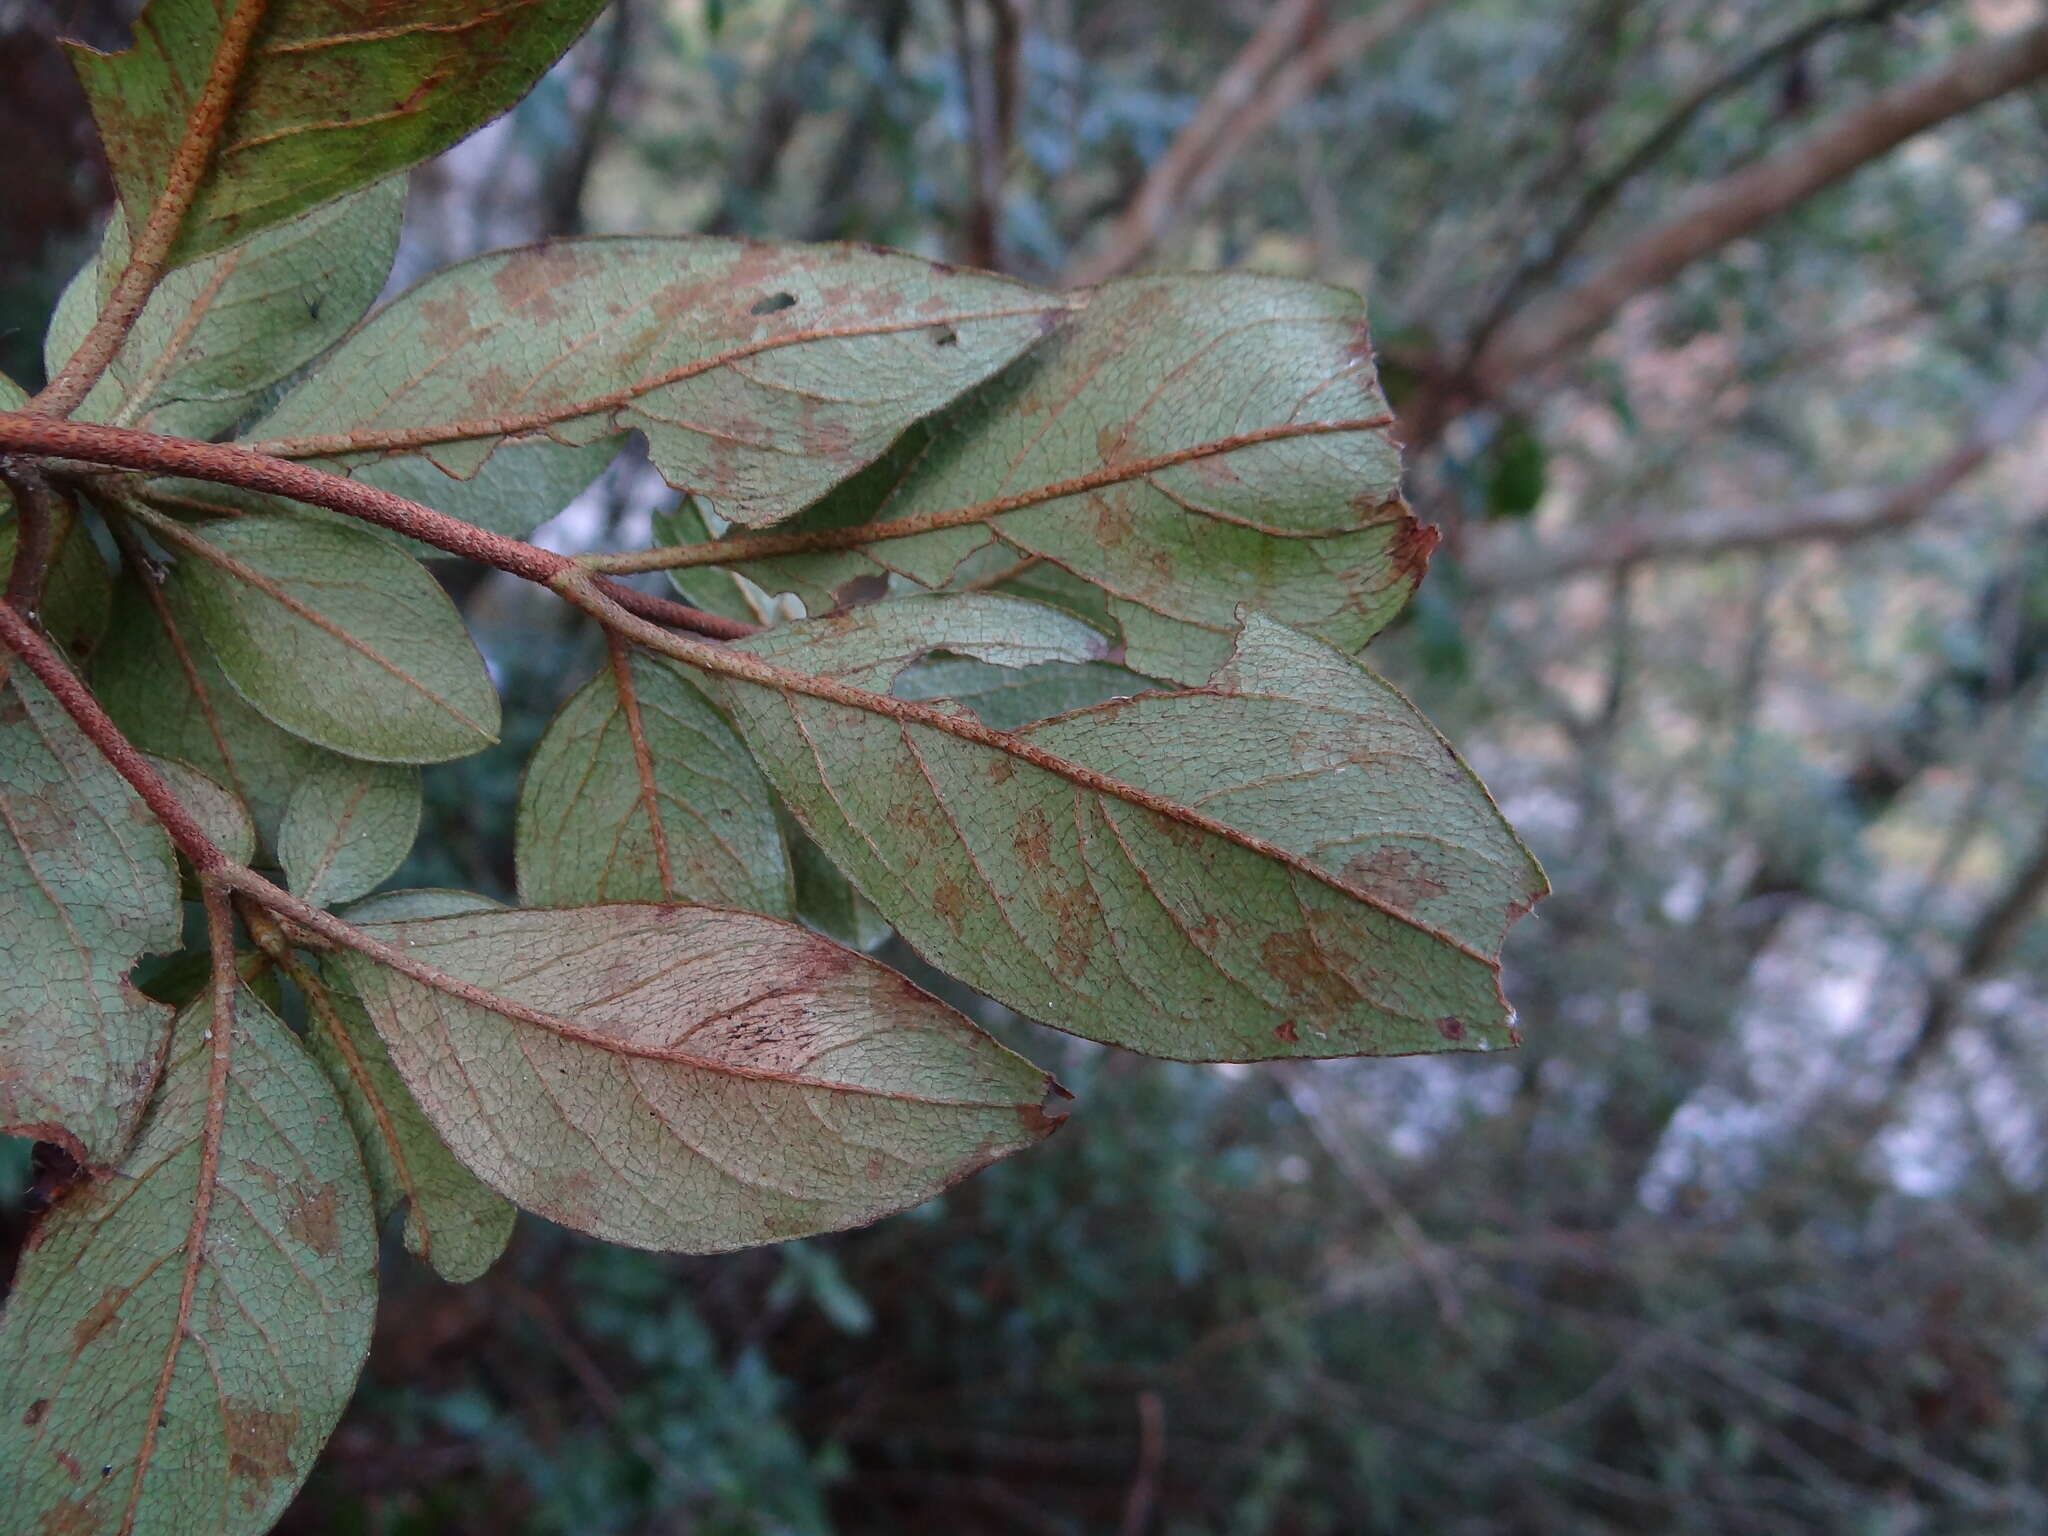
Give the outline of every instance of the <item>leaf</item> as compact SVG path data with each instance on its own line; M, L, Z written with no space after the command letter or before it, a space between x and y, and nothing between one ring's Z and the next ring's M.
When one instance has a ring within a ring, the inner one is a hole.
M816 845L793 826L785 833L793 870L797 917L804 923L840 943L863 952L872 953L894 932L871 903L851 886Z
M1399 460L1375 378L1360 300L1332 287L1242 274L1134 279L1104 286L1024 360L907 444L854 498L820 506L791 527L795 531L968 515L963 524L841 551L739 562L735 567L769 591L795 590L816 615L894 573L929 589L981 577L1036 556L1099 588L1123 634L1126 664L1143 674L1197 682L1228 652L1242 602L1352 653L1398 613L1421 576L1436 535L1417 524L1399 495ZM1087 487L1046 500L1047 490L1077 482Z
M190 262L436 154L513 105L595 17L603 0L415 0L398 7L331 0L150 0L137 24L135 46L112 55L73 45L73 61L93 111L130 227L142 228L159 199L178 197L170 171L189 147L204 149L205 115L195 109L211 73L226 72L233 98L171 250L174 263ZM238 27L254 3L262 14L245 49L237 46Z
M178 878L169 840L137 796L103 759L25 666L15 665L0 692L0 930L5 934L5 963L0 965L0 1131L62 1143L82 1164L101 1165L117 1159L129 1143L155 1080L171 1014L130 985L128 974L144 954L176 950L182 933Z
M114 603L117 619L93 665L91 681L98 699L134 745L161 757L187 762L238 794L253 816L262 844L273 847L290 796L296 784L320 772L333 755L280 729L254 711L229 684L198 634L197 621L177 590L165 590L166 610L162 617L149 608L137 575L124 575ZM176 632L177 644L161 619L167 616Z
M999 730L1010 730L1066 712L1151 690L1153 682L1126 669L1106 662L1050 662L1019 668L999 666L969 658L944 658L918 663L898 676L890 691L897 697L918 701L949 699L971 711L978 720Z
M884 451L906 427L988 377L1035 343L1065 302L1002 278L955 272L912 257L853 246L780 246L715 238L635 238L560 241L483 256L436 275L378 313L251 432L264 452L318 461L439 506L422 471L430 465L462 482L489 470L494 454L525 444L595 445L606 458L629 427L645 433L653 461L671 484L715 498L725 518L750 525L786 518ZM404 465L404 487L384 477Z
M405 196L405 179L396 176L171 274L159 284L103 377L74 414L80 418L198 439L212 438L251 412L269 389L317 356L361 318L381 290L396 250ZM97 255L73 278L57 308L45 346L47 367L54 374L83 341L130 253L125 216L116 209Z
M1058 1123L1041 1108L1051 1080L895 973L788 922L696 906L622 906L521 910L368 926L365 932L479 991L467 1000L401 975L358 953L336 956L415 1096L456 1155L486 1182L528 1210L605 1239L665 1251L716 1252L861 1224L917 1203L988 1162L1036 1142Z
M444 888L416 888L377 893L348 905L339 914L355 924L423 917L451 916L465 913L501 910L503 905L487 897L466 891Z
M534 906L685 900L790 916L794 900L789 866L768 786L737 738L680 667L666 659L621 651L559 711L529 760L519 802L515 847L520 900Z
M989 635L1051 634L1078 622L1015 600L989 596L901 599L755 635L733 648L831 680L821 686L791 672L777 685L722 677L715 691L804 829L928 961L1025 1014L1077 1034L1168 1058L1202 1060L1402 1053L1513 1044L1513 1016L1499 990L1497 953L1507 927L1546 890L1541 874L1457 755L1393 688L1330 648L1256 615L1245 618L1234 657L1202 688L1119 699L1005 734L951 711L836 688L878 689L921 651L984 653ZM1088 647L1075 641L1066 656L1016 659L1083 661Z
M748 623L762 622L763 613L751 602L739 576L713 567L695 567L669 571L670 582L685 602L704 611ZM651 519L656 544L675 545L706 542L711 536L705 519L696 499L685 496L674 509L655 511Z
M80 517L67 514L56 531L39 614L46 632L74 663L83 665L103 639L109 625L112 597L112 576ZM18 541L18 513L0 514L0 582L11 569Z
M330 770L304 779L289 800L279 837L278 854L291 890L313 906L334 906L365 895L396 871L411 849L419 827L422 803L419 771L410 765L366 763L331 757L322 765Z
M355 528L313 519L250 517L186 534L170 585L187 602L216 661L239 693L266 718L294 735L351 756L377 761L436 762L466 755L495 742L500 720L496 691L449 598L423 567L387 541Z
M116 1172L67 1196L39 1228L0 1323L0 1476L15 1529L80 1536L133 1530L138 1536L261 1533L281 1514L343 1410L367 1351L375 1302L375 1243L362 1167L333 1095L295 1037L246 990L238 990L231 1039L217 1039L210 995L180 1016L169 1061L137 1142ZM225 1047L225 1072L215 1079L216 1047Z
M150 762L209 839L233 862L247 864L256 853L256 832L248 811L238 796L210 776L188 764L176 760L150 756Z
M360 1146L379 1224L402 1204L407 1210L404 1231L405 1248L451 1283L466 1283L485 1274L508 1244L518 1212L466 1170L436 1133L399 1076L358 999L328 967L309 993L316 1027L309 1031L307 1043L331 1081ZM456 898L419 904L448 915L471 910L458 893L393 893Z

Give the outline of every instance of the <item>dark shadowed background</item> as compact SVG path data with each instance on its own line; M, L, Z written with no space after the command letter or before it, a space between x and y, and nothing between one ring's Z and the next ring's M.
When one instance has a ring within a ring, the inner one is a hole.
M298 1536L548 1533L1194 1533L1971 1532L2048 1529L2048 1287L2042 1201L2048 1049L2048 433L2048 9L2038 0L632 0L617 6L516 112L416 174L399 282L484 248L586 229L862 239L1061 282L1153 266L1246 267L1328 279L1366 293L1421 512L1444 536L1422 597L1370 656L1441 723L1546 863L1557 890L1507 952L1526 1045L1511 1057L1210 1069L1143 1062L975 1009L1077 1091L1078 1113L1051 1144L871 1231L709 1261L608 1250L528 1219L507 1259L475 1287L444 1287L395 1247L367 1383L283 1529ZM0 368L32 385L48 307L94 241L110 192L55 34L118 46L132 6L117 0L0 0ZM508 698L504 747L428 773L429 828L398 883L508 892L517 765L594 659L544 594L448 569ZM663 488L622 467L545 533L561 549L643 540ZM25 1183L26 1146L7 1144L6 1189ZM9 1257L25 1218L0 1207Z

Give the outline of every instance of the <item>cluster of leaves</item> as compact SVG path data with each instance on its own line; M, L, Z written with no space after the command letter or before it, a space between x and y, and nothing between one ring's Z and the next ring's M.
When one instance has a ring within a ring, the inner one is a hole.
M1056 1128L1056 1083L862 949L885 924L946 974L1053 1028L1165 1058L1243 1060L1492 1048L1515 1039L1497 960L1505 929L1543 893L1542 875L1456 754L1403 697L1352 658L1414 589L1433 541L1407 512L1357 299L1312 285L1248 277L1142 279L1064 295L883 251L654 238L559 242L465 262L368 316L396 246L400 170L507 106L591 19L594 0L437 0L375 25L338 0L154 0L128 53L79 56L123 206L51 325L49 388L0 400L9 553L0 726L0 873L11 967L0 985L0 1128L58 1145L79 1170L35 1235L0 1326L0 1473L24 1519L68 1530L262 1530L297 1488L354 1386L375 1308L376 1223L403 1208L407 1247L451 1280L481 1275L505 1244L515 1205L613 1242L704 1254L852 1226L907 1207ZM542 580L601 623L609 659L539 742L519 799L517 909L451 890L372 894L404 859L420 823L419 768L491 745L501 724L495 686L420 545ZM573 561L522 541L605 468L632 432L688 502L658 550ZM794 592L814 618L761 628L752 598ZM612 579L666 568L688 605Z

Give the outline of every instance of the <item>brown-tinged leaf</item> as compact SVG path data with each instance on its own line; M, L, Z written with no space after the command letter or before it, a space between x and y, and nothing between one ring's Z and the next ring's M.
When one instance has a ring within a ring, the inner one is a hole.
M17 663L0 689L0 929L6 940L0 971L0 1130L58 1142L87 1165L111 1164L129 1144L155 1079L172 1014L131 986L127 975L144 954L176 950L181 932L178 878L170 842L141 801L82 735L39 682Z
M432 1124L470 1169L513 1201L550 1219L613 1241L668 1251L715 1252L862 1224L919 1202L985 1164L1040 1140L1058 1121L1041 1108L1051 1081L894 972L789 922L706 907L620 906L507 911L367 926L365 932L472 989L467 997L421 983L358 953L335 957Z
M743 562L735 567L769 591L795 590L816 615L854 596L876 596L891 573L929 589L992 580L1025 559L1039 558L1096 588L1122 633L1127 665L1147 675L1198 683L1229 652L1240 602L1353 653L1405 606L1435 541L1400 500L1400 467L1357 296L1320 285L1244 274L1141 278L1103 286L1022 361L906 443L872 472L791 524L790 531L952 520L957 525L841 551Z
M130 226L143 229L157 204L191 198L170 251L174 262L189 262L429 157L513 105L600 11L604 0L411 0L402 6L353 0L150 0L137 23L133 47L111 55L74 45L73 60L99 129ZM223 123L197 110L214 75L230 90ZM195 146L203 162L195 187L181 188L171 173Z
M629 427L645 433L653 461L672 484L713 498L727 519L753 525L788 517L882 453L908 426L989 377L1036 342L1066 301L1001 278L943 268L914 257L853 246L783 246L707 238L631 238L562 241L483 256L436 275L377 314L249 433L265 451L324 464L436 506L434 480L487 478L517 496L511 477L492 477L496 455L541 443L609 451Z
M1255 614L1244 618L1232 659L1202 688L1123 697L1009 732L993 731L965 713L880 696L907 664L937 649L993 660L1085 662L1100 654L1103 638L1056 611L996 596L902 598L755 635L735 646L789 670L780 684L721 675L716 691L777 789L819 845L927 960L1025 1014L1075 1033L1168 1058L1204 1060L1404 1053L1513 1044L1513 1013L1500 993L1498 952L1506 930L1546 889L1541 873L1463 762L1396 690L1331 648ZM869 691L819 690L802 673Z
M768 786L737 738L679 665L664 658L621 651L563 706L529 759L520 797L515 843L520 898L529 905L686 900L789 916L793 901L789 865Z
M163 1076L134 1145L112 1174L68 1195L38 1228L0 1322L0 1488L6 1489L8 1529L71 1536L257 1535L281 1514L340 1415L367 1351L375 1299L375 1240L362 1166L337 1101L299 1041L248 991L238 991L232 1024L214 1018L210 994L181 1014Z

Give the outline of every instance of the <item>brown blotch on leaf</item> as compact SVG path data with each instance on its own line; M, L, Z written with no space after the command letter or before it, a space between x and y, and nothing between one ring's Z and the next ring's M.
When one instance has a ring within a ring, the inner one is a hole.
M1406 911L1445 896L1449 890L1448 883L1436 877L1436 869L1412 850L1393 846L1382 846L1367 853L1362 853L1345 862L1342 873L1347 881Z
M128 1293L120 1288L108 1288L73 1328L72 1338L74 1353L82 1352L103 1332L111 1327L118 1327L120 1309L127 1299Z
M1297 1043L1299 1038L1298 1032L1295 1022L1290 1019L1283 1022L1272 1031L1276 1038L1284 1043L1290 1044Z
M268 1482L293 1477L291 1454L298 1427L297 1414L259 1409L245 1404L229 1403L222 1406L223 1425L228 1445L230 1477L243 1481Z
M1421 582L1431 557L1441 540L1440 530L1432 525L1421 523L1397 501L1404 519L1388 550L1389 560L1402 577L1411 582Z
M886 575L878 573L854 577L834 588L832 593L835 604L840 607L849 607L879 600L888 593L888 580Z
M339 1250L340 1235L333 1188L295 1180L285 1197L285 1216L287 1228L293 1237L324 1256L331 1256Z
M1051 824L1042 810L1035 806L1028 809L1020 819L1018 830L1013 839L1013 845L1019 858L1027 869L1040 870L1047 868L1051 862Z
M1030 1136L1042 1138L1051 1134L1064 1124L1068 1118L1067 1114L1049 1112L1042 1103L1018 1105L1017 1114L1021 1125ZM1052 1091L1064 1093L1053 1084Z
M51 1404L51 1398L40 1398L33 1401L23 1413L21 1421L23 1425L31 1427L40 1424L46 1415Z
M957 933L962 932L968 905L965 891L951 876L940 880L934 888L932 899L933 911Z
M1455 1042L1464 1039L1468 1029L1463 1021L1453 1016L1443 1016L1437 1020L1437 1027L1446 1040Z
M1318 1015L1335 1014L1345 1009L1356 998L1356 990L1327 963L1317 946L1313 935L1305 930L1291 930L1270 934L1259 947L1263 966L1293 1000Z

